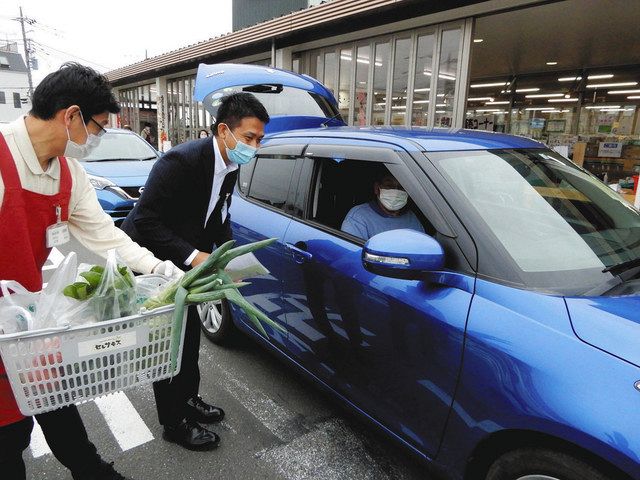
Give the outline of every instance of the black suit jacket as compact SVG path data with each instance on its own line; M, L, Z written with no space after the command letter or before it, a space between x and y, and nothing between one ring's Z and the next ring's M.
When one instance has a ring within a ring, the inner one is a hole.
M231 203L232 193L236 181L238 169L226 175L215 207L205 227L205 218L211 196L215 164L214 149L211 137L191 141L178 145L165 154L155 163L139 200L127 217L121 227L134 241L152 251L158 258L171 261L181 268L185 267L184 262L194 250L209 252L217 245L231 239L230 214L222 224L221 214L223 203L227 204L227 213Z

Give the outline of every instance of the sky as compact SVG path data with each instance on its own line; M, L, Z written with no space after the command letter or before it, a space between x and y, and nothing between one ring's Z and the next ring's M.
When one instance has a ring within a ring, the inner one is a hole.
M230 32L232 28L231 0L222 0L165 2L134 0L85 1L71 0L2 0L3 7L0 13L0 42L18 41L21 55L23 54L20 22L10 20L19 16L20 6L24 16L37 21L32 25L25 25L27 37L33 40L39 67L33 74L34 87L45 76L66 61L76 61L104 72L143 60L146 56L151 57Z

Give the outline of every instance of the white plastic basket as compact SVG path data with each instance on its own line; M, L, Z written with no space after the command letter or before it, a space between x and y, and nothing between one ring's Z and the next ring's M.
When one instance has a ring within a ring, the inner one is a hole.
M172 305L136 315L77 327L64 327L5 335L0 335L0 353L18 406L24 415L32 415L87 401L107 394L171 377L179 372L186 321L186 307L183 316L179 337L174 320L174 309Z

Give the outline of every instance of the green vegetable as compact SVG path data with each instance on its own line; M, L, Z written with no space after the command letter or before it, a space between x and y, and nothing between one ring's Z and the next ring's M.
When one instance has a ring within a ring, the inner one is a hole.
M267 324L273 328L281 331L285 331L283 327L275 322L245 299L239 292L239 288L250 284L246 282L234 282L224 270L228 263L236 257L249 253L274 243L277 239L273 238L232 248L235 241L228 241L215 250L204 262L185 274L181 280L169 284L156 296L148 299L143 303L143 307L150 310L166 305L175 304L174 334L180 334L184 309L187 305L226 299L242 308L260 333L266 336L266 332L262 324ZM175 367L175 361L172 350L172 366Z

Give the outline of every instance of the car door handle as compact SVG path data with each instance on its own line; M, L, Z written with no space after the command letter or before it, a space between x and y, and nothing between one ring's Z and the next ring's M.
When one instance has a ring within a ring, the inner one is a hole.
M312 259L313 255L304 249L299 247L307 247L303 244L298 244L299 246L294 245L289 243L285 243L285 248L292 253L293 258L296 263L301 264Z

